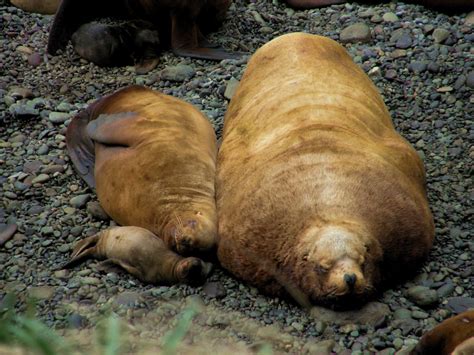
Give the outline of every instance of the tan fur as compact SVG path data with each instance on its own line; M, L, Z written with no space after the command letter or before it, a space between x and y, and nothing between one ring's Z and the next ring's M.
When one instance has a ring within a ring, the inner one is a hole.
M184 258L168 249L162 240L148 230L137 227L113 227L80 241L75 247L69 264L74 264L88 257L93 257L99 259L106 259L122 267L130 273L146 283L162 283L171 284L182 282L199 284L205 280L210 270L209 265L194 257Z
M279 294L284 290L304 294L313 302L335 302L348 296L351 300L367 298L384 278L413 276L408 271L418 266L427 255L433 240L434 228L425 193L425 176L423 166L415 150L395 131L388 112L376 88L366 75L354 64L344 48L328 38L307 34L297 33L282 36L265 45L254 54L226 113L222 145L218 154L217 189L217 205L219 213L218 257L224 267L239 277L272 294ZM356 278L352 289L345 280L345 274Z
M409 355L426 355L437 354L441 355L458 354L473 354L474 346L474 310L470 310L448 319L444 321L430 331L423 335L416 347Z
M134 86L119 91L98 101L89 107L85 118L90 122L87 127L88 135L95 141L95 163L94 172L97 195L104 210L118 223L125 226L131 225L146 228L163 239L168 246L182 255L197 254L211 250L215 247L217 226L215 200L215 168L217 151L215 133L209 121L193 106L181 100L141 87ZM74 141L78 131L76 123L72 122L68 130L68 148L73 156L77 146ZM108 118L121 115L126 118L122 121L107 123ZM98 128L94 128L94 120L97 120ZM77 120L82 119L79 113Z
M61 0L11 0L11 4L27 12L37 13L42 14L55 14Z

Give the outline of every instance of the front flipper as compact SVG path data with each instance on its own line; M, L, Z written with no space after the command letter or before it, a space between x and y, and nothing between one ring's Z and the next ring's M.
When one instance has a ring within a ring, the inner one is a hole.
M109 146L130 147L137 141L138 134L137 126L146 121L146 119L133 112L121 112L114 114L103 114L99 116L94 120L88 123L86 129L88 137L94 141L94 142Z
M215 60L232 59L240 59L244 53L232 52L227 51L212 44L205 40L198 27L195 21L179 14L172 15L172 22L171 45L173 51L176 55L201 59Z

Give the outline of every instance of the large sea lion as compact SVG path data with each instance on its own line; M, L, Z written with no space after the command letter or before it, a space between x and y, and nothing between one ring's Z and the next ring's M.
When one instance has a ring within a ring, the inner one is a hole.
M474 0L407 0L406 2L423 5L425 6L443 9L454 10L460 9L461 10L465 9L474 8ZM286 0L287 3L292 7L299 9L309 9L331 5L347 3L349 0ZM372 0L371 3L374 3L378 1ZM368 2L367 0L360 2Z
M181 100L138 86L132 86L118 91L97 101L73 118L67 130L67 146L71 159L79 173L91 187L95 186L99 201L106 212L120 225L146 228L164 240L168 247L183 255L197 255L213 251L216 241L215 174L215 163L217 151L215 133L209 121L193 106Z
M128 227L113 227L78 242L73 251L70 262L63 267L71 267L89 257L100 259L105 259L120 266L130 273L146 283L163 284L187 283L195 285L202 284L206 279L211 269L211 265L195 257L183 258L169 249L161 239L146 229L130 226Z
M419 342L413 351L409 355L429 355L470 354L474 354L474 310L469 310L446 320L422 336Z
M413 276L413 272L427 256L433 241L434 227L425 192L425 175L423 165L417 153L395 130L388 111L377 89L367 76L352 60L343 47L330 39L310 34L297 33L281 36L266 44L253 55L226 113L217 169L218 257L223 267L266 292L275 295L286 293L305 297L306 301L322 304L339 305L367 299L378 288L383 280Z
M48 52L54 55L59 49L63 49L74 32L83 24L98 18L112 17L143 20L154 24L160 35L160 40L164 46L169 44L174 53L178 55L206 59L216 60L241 57L239 53L230 53L209 43L203 35L203 31L213 29L224 20L227 10L231 4L231 0L103 0L99 1L91 0L76 1L72 0L63 0L57 12L50 32L48 44Z

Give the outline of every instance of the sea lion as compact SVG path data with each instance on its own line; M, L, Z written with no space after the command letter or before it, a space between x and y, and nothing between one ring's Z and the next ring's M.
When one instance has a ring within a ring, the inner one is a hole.
M63 268L69 268L90 257L98 259L105 259L120 266L145 283L168 284L185 283L195 285L203 284L211 270L211 265L195 257L184 258L168 249L163 241L148 230L140 227L128 226L130 227L113 227L78 242L74 248L70 261Z
M158 31L149 23L142 21L127 21L129 22L118 24L107 24L95 22L86 23L80 27L72 36L72 43L76 52L83 58L100 66L119 66L128 65L133 63L137 65L137 68L148 67L152 69L158 62L157 58L160 51L160 43Z
M178 55L204 59L216 60L238 58L241 54L228 52L207 42L203 34L203 30L214 27L222 22L232 0L103 0L99 2L92 0L84 0L80 2L73 0L63 0L57 12L50 33L48 43L48 52L54 55L59 49L63 49L72 35L80 25L98 18L111 17L143 20L152 23L160 34L160 39L163 45L169 44L174 53Z
M424 260L432 245L434 234L433 222L426 197L424 167L416 151L395 130L388 111L377 89L367 76L352 60L344 48L331 39L309 34L295 33L279 37L266 44L253 55L226 113L217 169L218 257L223 266L238 277L273 295L289 294L305 297L311 303L339 306L364 301L378 289L383 280L408 277Z
M68 152L75 167L82 177L91 187L95 186L99 201L106 212L120 225L146 228L164 240L168 247L182 255L199 255L213 251L216 241L217 221L215 203L215 166L217 150L214 130L208 120L193 106L183 101L140 86L131 86L100 99L74 117L68 127L66 137Z
M448 319L443 322L430 331L423 335L416 347L411 351L410 355L434 355L465 354L473 354L474 346L474 310L470 310ZM469 350L471 352L465 352Z
M406 2L423 5L429 7L451 10L459 10L470 9L474 8L474 0L407 0ZM299 9L309 9L332 5L339 4L347 3L349 0L286 0L289 6ZM378 1L372 0L371 3L374 3ZM367 0L361 2L368 2Z
M50 15L55 13L58 7L61 0L10 0L11 4L27 12L33 13L37 13L41 14Z

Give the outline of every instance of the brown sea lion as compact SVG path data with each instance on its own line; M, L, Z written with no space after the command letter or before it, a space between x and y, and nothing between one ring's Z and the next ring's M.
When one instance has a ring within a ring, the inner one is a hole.
M66 138L67 146L71 159L79 173L91 187L95 186L99 201L106 212L120 225L146 228L164 240L168 247L183 255L199 254L214 250L216 240L215 175L215 163L217 151L215 133L209 121L193 106L181 100L138 86L133 86L118 91L95 102L75 117L68 127Z
M102 0L98 2L93 0L76 1L72 0L63 0L57 12L50 32L48 44L48 52L53 55L60 49L64 49L71 36L79 26L98 18L112 17L143 20L153 23L160 34L162 44L169 44L174 53L178 55L204 59L211 59L216 60L238 58L241 54L228 52L209 43L205 38L202 31L211 28L222 22L232 0Z
M459 10L474 8L474 0L407 0L406 2L437 8L452 10L461 9ZM299 9L309 9L331 5L347 3L349 0L286 0L289 6ZM374 3L378 1L372 0L371 3ZM365 0L360 2L370 2Z
M76 52L83 58L100 66L120 66L132 64L136 64L137 68L148 67L151 69L158 64L157 58L160 52L160 43L158 31L149 23L142 21L127 21L129 22L118 24L107 24L95 22L86 23L80 27L72 36L72 43Z
M474 354L474 310L470 310L448 319L443 322L430 331L423 335L416 347L411 351L410 355L438 355L461 354Z
M27 12L34 13L44 14L49 15L55 13L58 7L61 0L10 0L11 4Z
M168 249L161 239L146 229L138 227L128 226L130 227L113 227L100 232L77 243L72 253L70 262L63 267L69 268L90 257L101 259L105 259L120 266L133 275L146 283L165 284L186 283L196 285L203 284L211 270L211 265L195 257L184 258Z
M388 112L377 89L367 76L352 60L344 48L331 39L310 34L297 33L281 36L266 44L253 55L226 113L217 169L218 257L224 268L268 293L275 295L287 293L306 296L310 302L330 305L354 302L371 296L384 280L409 277L426 257L432 245L434 231L433 222L426 198L424 168L416 151L395 131Z

